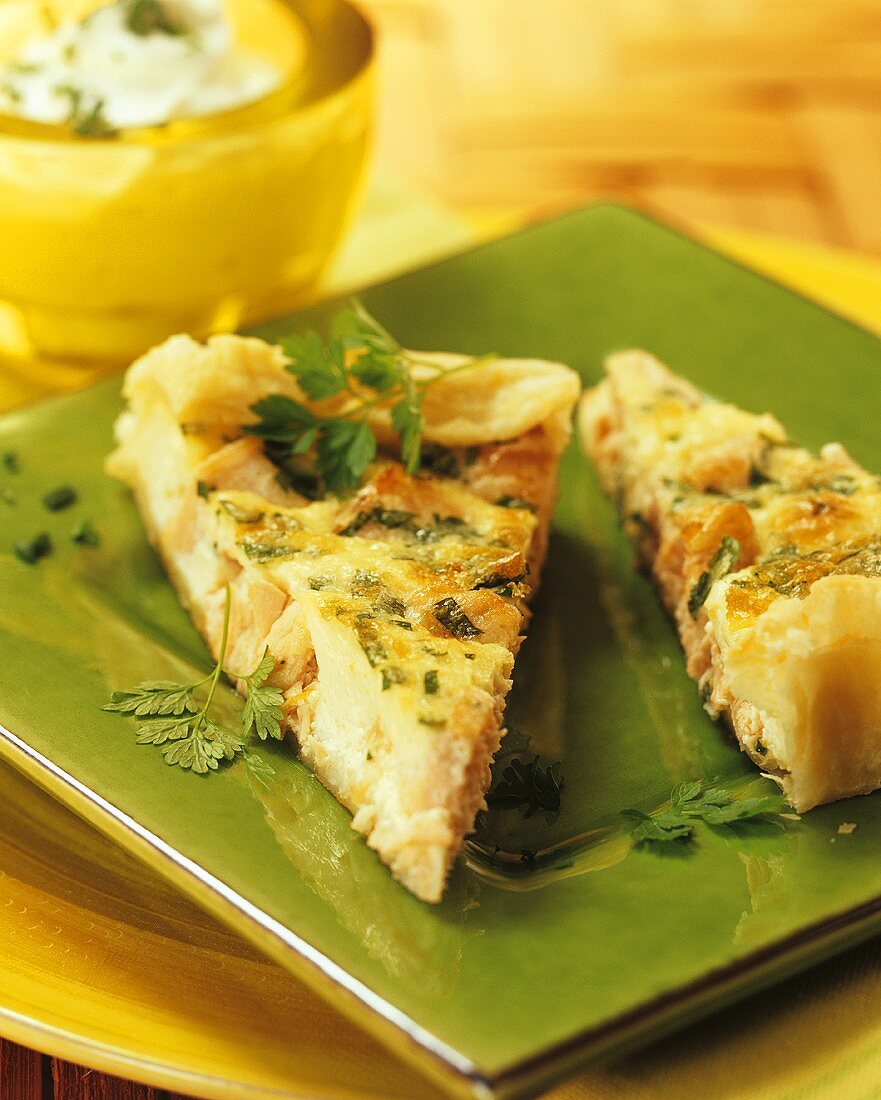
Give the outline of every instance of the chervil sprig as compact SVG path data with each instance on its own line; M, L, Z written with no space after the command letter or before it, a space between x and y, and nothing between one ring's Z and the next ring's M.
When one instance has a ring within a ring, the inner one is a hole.
M630 835L636 844L668 843L672 841L687 842L693 838L697 821L716 826L756 820L777 815L787 807L781 795L762 796L735 800L729 791L709 785L702 781L679 783L671 792L670 806L653 816L636 809L628 809L621 812L631 823Z
M211 673L195 683L181 684L170 681L146 681L129 690L115 692L103 710L133 716L138 722L137 743L159 745L166 763L201 773L216 770L221 760L231 760L245 750L249 738L254 732L262 741L269 737L282 739L282 692L265 683L275 666L275 660L267 649L255 670L246 676L240 676L223 668L227 648L231 602L230 590L227 585L220 655ZM219 723L210 714L221 675L245 681L248 693L239 728L233 729Z
M259 422L244 426L245 433L264 439L269 455L277 461L313 453L314 470L325 492L340 493L355 487L377 454L377 442L369 420L371 409L388 409L392 427L400 439L400 459L411 475L419 468L424 424L423 407L426 394L432 383L456 371L471 368L491 357L474 358L456 367L446 369L403 348L356 300L333 320L330 337L325 343L315 332L283 338L278 342L290 361L287 369L294 374L304 395L314 403L338 399L333 413L321 413L292 398L276 394L260 400L251 407ZM417 380L413 375L413 366L423 367Z

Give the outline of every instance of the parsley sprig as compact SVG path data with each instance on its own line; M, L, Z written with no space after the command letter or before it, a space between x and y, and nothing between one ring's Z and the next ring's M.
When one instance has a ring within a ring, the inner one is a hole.
M252 673L241 677L223 667L227 648L231 602L230 590L227 584L220 656L212 671L200 681L184 684L167 681L147 681L130 690L114 692L103 710L133 716L138 722L137 743L158 745L167 764L200 773L216 770L221 761L233 759L244 750L253 732L262 740L269 738L282 739L282 692L266 683L275 666L275 661L268 649ZM247 698L239 729L233 729L216 721L210 713L221 675L244 681L247 687Z
M257 423L244 426L245 433L264 439L268 455L278 462L313 454L314 471L325 491L338 494L355 487L377 454L377 441L368 416L373 409L387 409L400 442L400 459L411 475L419 469L424 424L423 407L427 391L436 380L487 361L491 356L470 359L457 367L445 368L404 348L356 299L334 319L327 342L314 332L283 338L278 342L290 361L287 369L294 374L305 396L315 403L338 399L333 413L320 412L279 393L256 402L250 409L260 418ZM418 379L412 372L420 366Z
M631 823L630 835L636 844L662 844L676 841L686 842L694 838L696 822L700 821L712 826L723 826L760 819L779 814L787 807L782 795L773 795L735 799L730 792L701 781L679 783L671 792L670 806L654 816L637 809L628 809L621 812Z

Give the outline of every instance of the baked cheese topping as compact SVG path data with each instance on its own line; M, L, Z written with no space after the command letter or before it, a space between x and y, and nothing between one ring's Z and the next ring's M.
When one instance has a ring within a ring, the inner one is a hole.
M881 586L881 482L854 462L839 444L828 444L817 456L794 443L774 416L753 414L707 396L642 352L615 355L608 363L608 379L584 397L581 420L583 438L607 490L616 497L625 525L677 622L690 673L698 682L709 712L727 717L746 751L777 779L798 809L881 786L881 705L864 661L850 662L855 675L841 679L840 659L854 647L871 652L881 631L868 611L867 592ZM854 617L852 600L863 609Z

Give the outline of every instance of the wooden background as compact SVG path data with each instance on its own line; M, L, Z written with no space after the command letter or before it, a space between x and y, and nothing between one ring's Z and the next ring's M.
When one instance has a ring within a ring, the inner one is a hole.
M481 215L499 213L538 217L597 198L620 198L681 222L713 222L881 253L881 218L877 217L881 158L881 2L877 0L362 0L383 31L380 157L393 171L457 209Z
M598 198L622 199L682 223L706 223L764 231L881 254L878 187L881 182L881 0L361 0L381 29L379 162L395 176L484 224L537 218ZM11 1100L167 1100L171 1094L123 1082L0 1042L0 1099Z

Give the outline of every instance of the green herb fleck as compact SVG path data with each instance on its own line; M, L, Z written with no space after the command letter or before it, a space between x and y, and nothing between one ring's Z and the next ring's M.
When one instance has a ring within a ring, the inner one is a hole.
M2 453L2 466L9 474L20 474L20 462L17 452L10 450Z
M48 533L42 532L30 540L16 542L13 547L13 552L19 560L27 564L34 564L51 553L53 549L51 539Z
M125 16L125 26L131 33L140 37L146 37L156 34L163 34L175 37L180 37L187 33L185 27L171 18L159 0L129 0Z
M382 690L386 691L394 685L406 682L406 676L402 669L397 666L390 665L382 669Z
M430 695L437 694L439 690L439 675L437 670L429 670L424 675L424 693Z
M706 569L701 575L689 594L688 603L688 609L692 618L696 618L707 599L714 583L731 572L737 561L740 551L739 541L725 534L722 539L719 548L710 560Z
M59 84L54 89L54 94L68 98L70 107L66 122L77 136L93 138L111 137L119 133L108 122L103 113L105 102L103 98L94 99L89 105L82 89L69 84Z
M461 639L470 639L481 636L484 632L474 625L453 597L448 597L433 605L433 614L437 621L442 625L454 636Z
M76 490L69 486L61 486L46 493L42 499L42 503L47 510L54 512L64 510L75 504L78 498Z
M88 520L84 520L75 528L71 535L71 539L74 543L92 548L96 548L100 546L101 540L99 533Z
M199 480L197 483L197 493L200 498L208 500L212 491L213 491L209 485L204 480Z
M524 509L529 511L535 513L537 509L535 505L520 498L512 496L504 496L495 501L497 506L508 508Z

